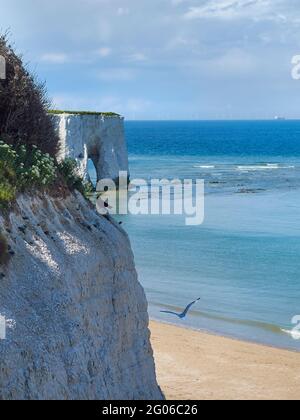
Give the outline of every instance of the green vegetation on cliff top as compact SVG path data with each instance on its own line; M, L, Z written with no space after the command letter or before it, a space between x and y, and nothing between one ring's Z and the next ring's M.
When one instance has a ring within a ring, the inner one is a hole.
M58 115L62 114L81 115L93 115L107 117L120 117L120 114L119 114L112 112L102 112L84 111L78 111L60 110L49 110L48 112L49 114Z

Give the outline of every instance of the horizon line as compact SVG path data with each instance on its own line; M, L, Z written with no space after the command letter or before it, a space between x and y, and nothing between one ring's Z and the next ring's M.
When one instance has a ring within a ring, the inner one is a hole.
M259 121L274 122L281 123L279 122L296 121L300 121L300 117L298 118L286 118L282 119L270 118L243 118L221 119L223 118L217 119L209 119L211 118L203 119L160 119L144 118L138 119L126 118L125 116L125 121L132 122L137 122L141 121L142 122L146 121L153 122L184 122L219 122L239 122L237 121L244 122L255 122Z

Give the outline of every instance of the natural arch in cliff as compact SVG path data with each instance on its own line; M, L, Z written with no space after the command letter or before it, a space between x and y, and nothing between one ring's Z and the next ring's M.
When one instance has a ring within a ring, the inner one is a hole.
M115 116L91 115L80 115L70 113L52 114L56 129L60 137L60 147L57 157L59 161L69 158L77 160L79 164L81 176L85 179L89 179L88 168L89 158L93 163L97 176L97 180L107 179L118 180L120 171L129 174L128 161L128 156L125 138L123 117Z
M88 156L88 170L90 178L95 184L102 178L101 171L102 173L101 163L100 158L101 160L101 151L100 149L101 145L101 141L97 139L98 140L92 140L88 142L87 152ZM91 176L91 174L93 176L93 180Z
M92 159L90 157L88 160L88 177L89 179L95 187L97 184L98 177L97 175L97 171L94 163Z

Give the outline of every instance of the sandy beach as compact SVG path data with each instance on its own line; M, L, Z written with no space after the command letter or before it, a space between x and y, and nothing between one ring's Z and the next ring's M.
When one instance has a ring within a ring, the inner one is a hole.
M263 399L272 400L289 400L300 399L300 353L296 353L212 335L151 321L152 343L154 350L159 384L168 400L216 400L259 400Z

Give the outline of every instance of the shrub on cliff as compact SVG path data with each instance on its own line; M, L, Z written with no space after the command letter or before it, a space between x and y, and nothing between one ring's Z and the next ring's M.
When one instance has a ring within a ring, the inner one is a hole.
M78 165L76 161L71 159L67 159L58 165L54 159L48 154L42 153L36 146L28 147L23 145L16 148L1 141L0 142L0 208L6 206L15 200L17 192L23 192L52 186L56 183L67 186L71 190L75 189L79 191L86 197L93 191L91 183L84 181L78 172Z
M42 153L36 146L33 146L28 148L24 145L15 148L12 146L0 141L0 207L14 200L17 192L27 190L38 187L45 187L51 185L57 177L57 168L54 159L49 156L51 155Z
M10 256L7 241L6 239L0 231L0 266L3 265L7 264L10 258Z
M0 205L10 202L15 198L17 177L15 169L15 162L16 154L12 148L12 147L1 142L0 143Z
M27 71L23 64L21 57L17 56L10 45L8 44L7 37L2 35L0 38L0 56L4 57L6 64L6 80L0 80L0 136L5 142L14 146L18 146L22 144L29 146L36 145L43 152L55 156L58 144L58 138L55 132L52 118L47 114L50 104L46 94L45 85L38 82L34 76Z
M78 164L75 159L68 158L59 164L58 168L61 175L64 181L71 190L75 189L82 193L86 197L93 193L95 189L91 183L92 182L84 181L78 173Z

